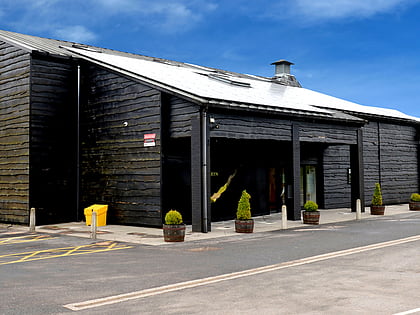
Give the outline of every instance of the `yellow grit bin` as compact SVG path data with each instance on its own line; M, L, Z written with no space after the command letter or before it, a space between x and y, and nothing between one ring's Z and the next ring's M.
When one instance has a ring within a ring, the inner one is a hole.
M84 209L84 213L86 220L86 225L91 225L91 222L92 212L96 212L97 216L97 226L105 226L106 224L106 218L108 207L108 205L94 204Z

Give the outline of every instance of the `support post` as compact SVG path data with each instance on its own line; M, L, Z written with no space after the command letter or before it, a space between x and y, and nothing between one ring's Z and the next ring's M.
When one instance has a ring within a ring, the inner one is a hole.
M92 211L91 220L91 238L95 240L96 240L97 236L96 237L97 231L97 213L94 211Z
M281 228L283 229L287 229L287 208L284 204L282 207L282 219Z
M202 159L201 154L201 135L200 116L194 116L191 120L191 200L192 222L192 232L202 232L202 172L201 163Z
M352 212L356 212L356 200L360 198L361 206L361 211L364 212L364 174L363 151L363 133L360 127L357 131L357 145L351 145L350 151L351 167L352 172L351 175L351 203Z
M29 228L29 232L35 232L36 222L36 212L35 208L30 208L30 219Z
M300 170L300 143L299 138L300 128L298 124L293 124L292 129L292 188L293 200L291 210L290 208L288 216L293 220L301 220L300 188L300 175L301 177Z

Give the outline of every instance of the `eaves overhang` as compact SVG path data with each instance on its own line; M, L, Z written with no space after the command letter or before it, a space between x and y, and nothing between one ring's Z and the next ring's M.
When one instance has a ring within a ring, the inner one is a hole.
M284 117L291 120L307 120L334 123L341 123L362 126L366 124L367 120L354 116L342 113L338 111L329 110L329 113L321 113L316 111L312 112L308 111L295 110L288 108L283 108L279 106L274 107L272 106L266 106L258 104L240 103L221 100L209 99L207 105L211 108L225 110L229 109L232 110L247 112L261 113L269 115L274 115Z

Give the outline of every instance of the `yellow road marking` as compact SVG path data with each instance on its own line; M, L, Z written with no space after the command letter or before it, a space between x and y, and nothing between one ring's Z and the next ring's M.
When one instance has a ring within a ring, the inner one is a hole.
M75 247L64 254L61 256L69 256L73 254L75 252L82 248L84 246L78 246L76 247Z
M134 246L125 245L112 242L113 243L101 244L102 245L95 244L81 245L83 246L68 247L51 249L29 252L17 253L2 255L0 255L0 265L3 265L17 263L31 261L47 259L61 257L94 253L110 251L132 248Z
M0 245L6 245L20 243L32 242L36 241L47 240L56 238L57 237L52 237L49 235L27 235L23 236L15 237L1 238L0 241Z

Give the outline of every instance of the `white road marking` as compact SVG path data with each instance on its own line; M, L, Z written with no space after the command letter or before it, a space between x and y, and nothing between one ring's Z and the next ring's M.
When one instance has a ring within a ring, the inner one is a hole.
M373 250L397 245L420 240L420 235L419 235L396 240L390 241L344 250L329 253L300 259L262 267L216 276L183 282L122 294L70 304L64 305L64 307L74 311L83 310L122 302L130 300L138 299L162 294L206 285L245 277L274 271L297 266L303 265L334 258L346 256ZM407 314L412 313L401 313L398 315Z
M420 312L420 308L415 308L417 309L409 310L404 312L392 314L395 315L405 315L412 314Z

